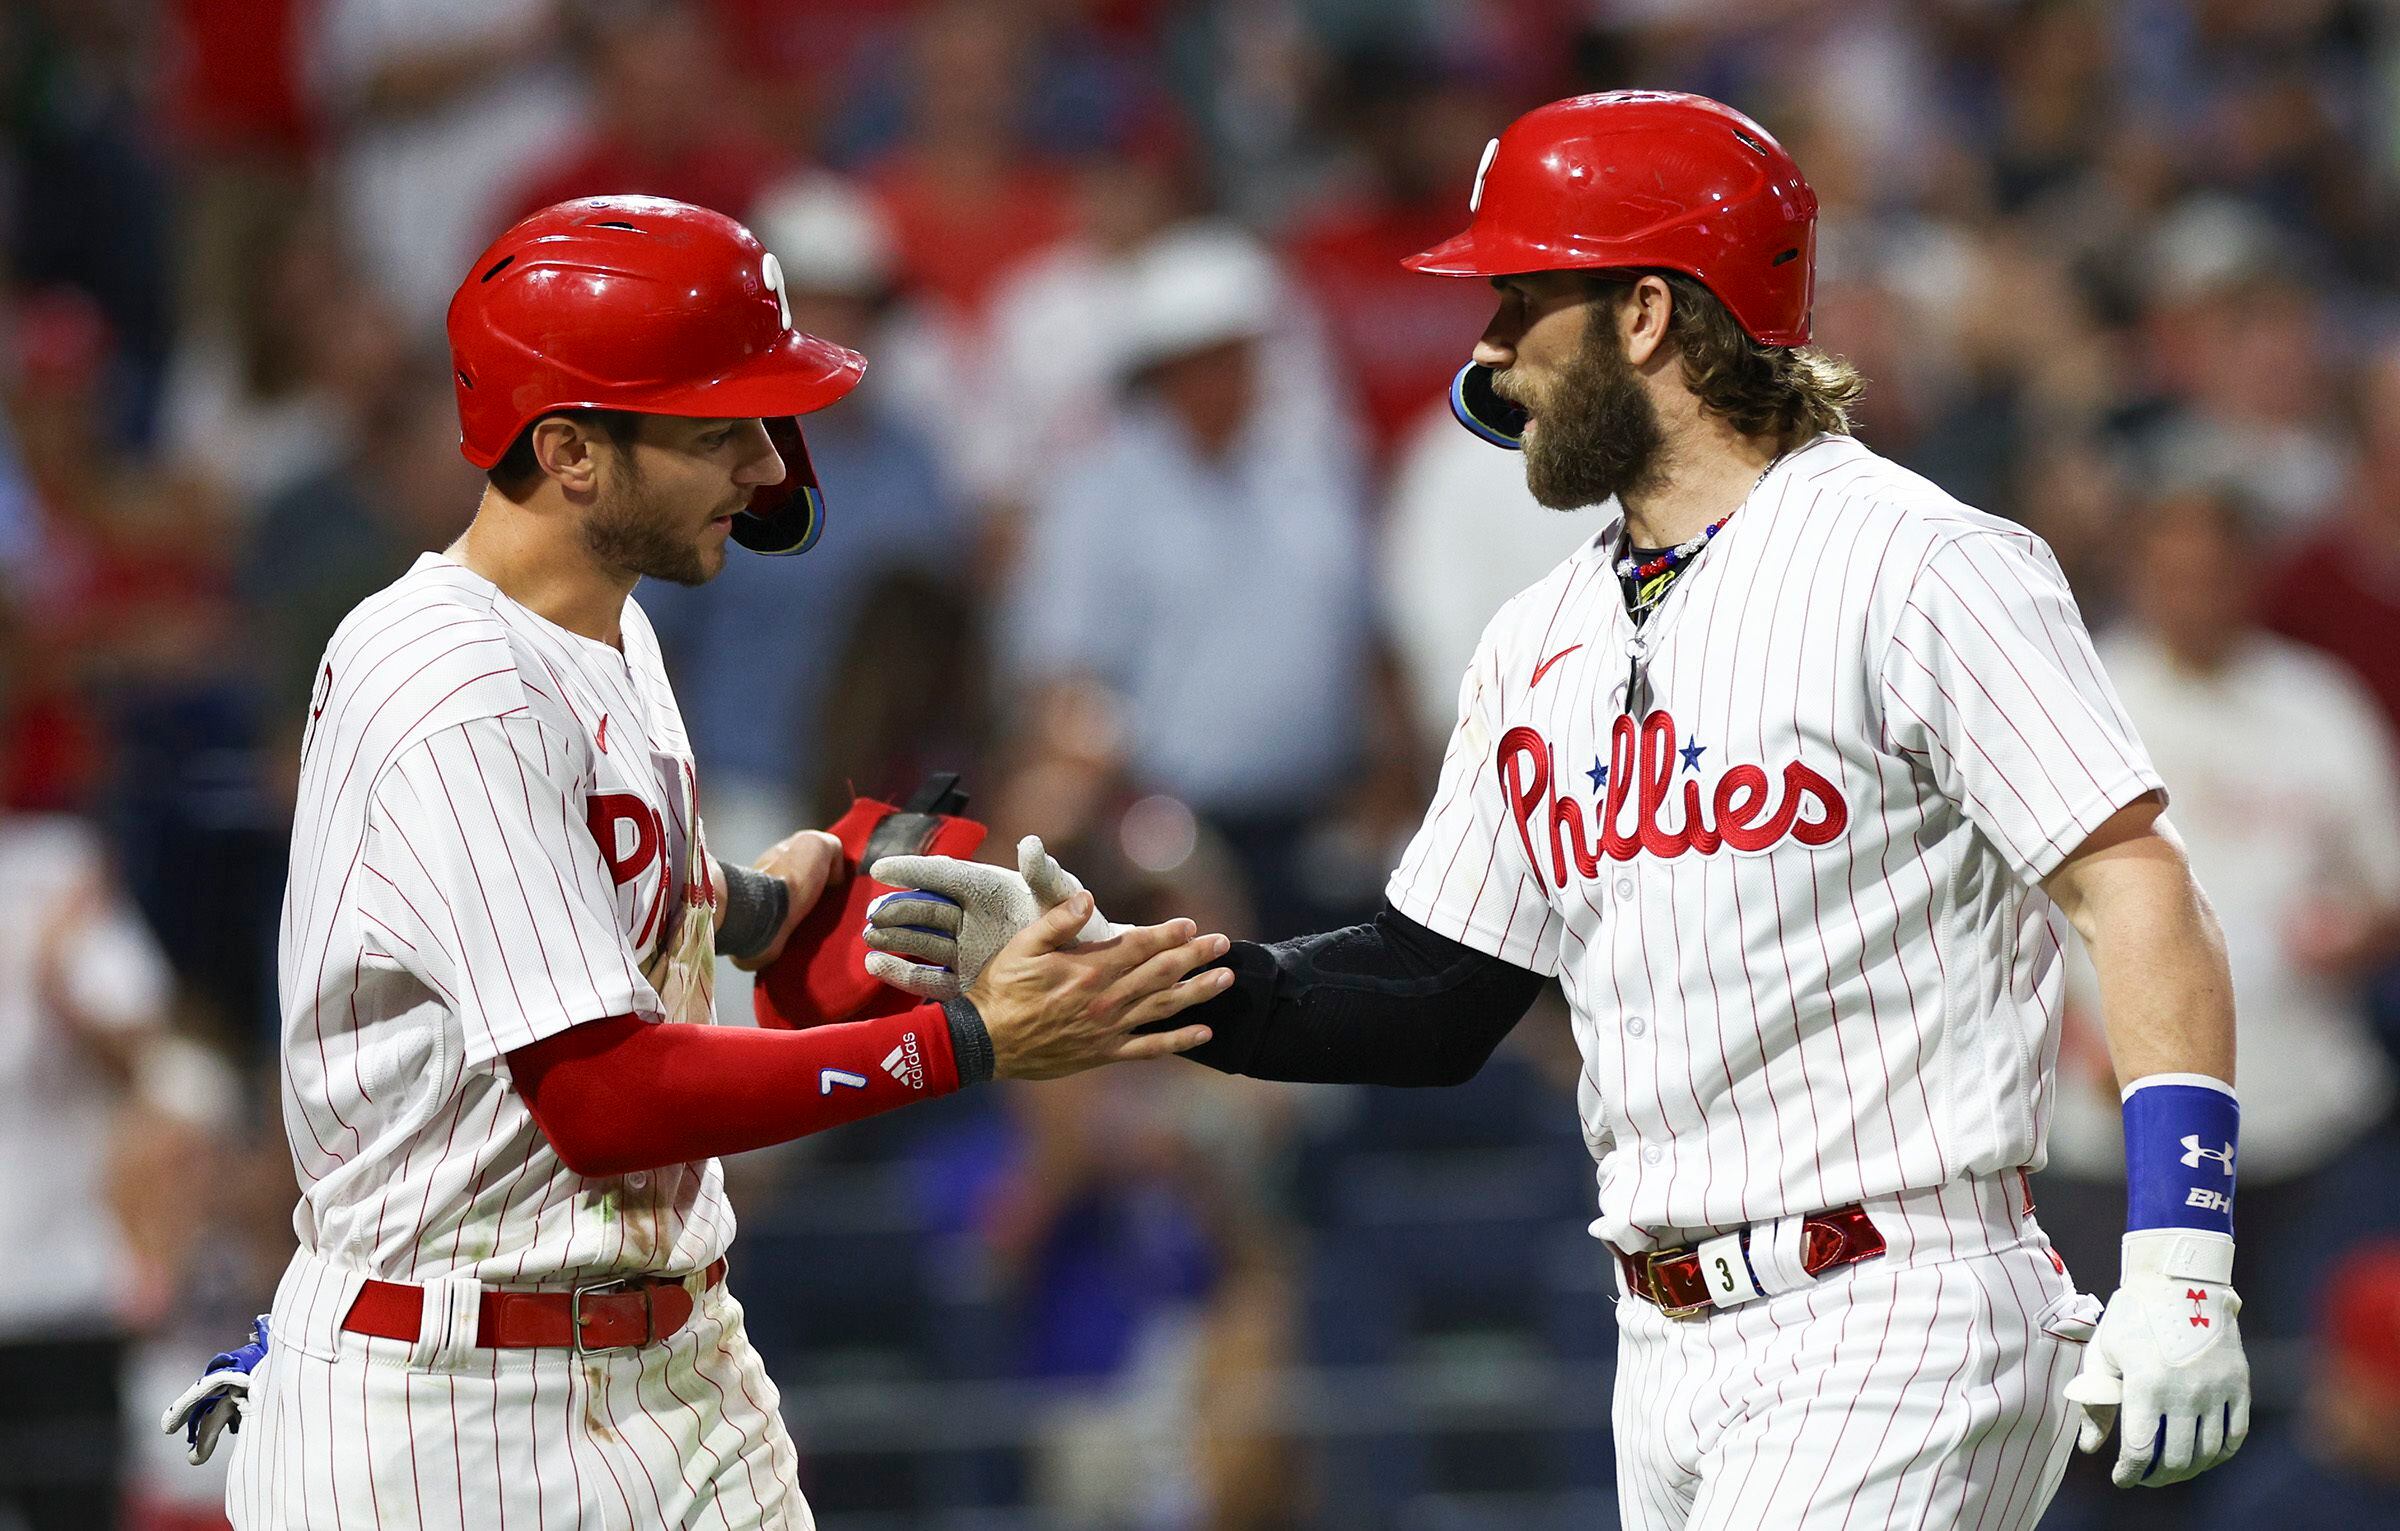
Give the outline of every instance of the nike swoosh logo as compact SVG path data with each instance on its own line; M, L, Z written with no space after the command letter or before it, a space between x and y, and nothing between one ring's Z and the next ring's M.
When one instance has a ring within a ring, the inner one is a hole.
M1584 645L1578 644L1561 651L1541 663L1534 672L1528 690L1538 686L1545 675L1552 667L1572 653L1576 652Z

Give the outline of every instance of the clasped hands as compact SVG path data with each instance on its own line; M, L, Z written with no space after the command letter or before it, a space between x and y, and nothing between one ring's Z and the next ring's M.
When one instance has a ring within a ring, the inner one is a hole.
M868 905L866 969L885 983L930 1000L964 997L976 1006L993 1038L997 1074L1003 1077L1049 1078L1105 1063L1171 1055L1199 1045L1211 1036L1205 1025L1137 1035L1231 986L1230 970L1191 971L1223 955L1230 945L1222 935L1199 935L1185 918L1146 928L1115 924L1100 915L1081 883L1048 853L1038 835L1019 842L1017 869L944 857L886 856L867 869L874 878L897 889Z

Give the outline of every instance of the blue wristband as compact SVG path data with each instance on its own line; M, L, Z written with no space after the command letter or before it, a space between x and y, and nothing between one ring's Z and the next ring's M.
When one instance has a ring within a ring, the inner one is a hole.
M2135 1081L2124 1093L2122 1106L2128 1191L2126 1230L2185 1228L2233 1235L2232 1214L2240 1111L2230 1086L2198 1074L2159 1074Z

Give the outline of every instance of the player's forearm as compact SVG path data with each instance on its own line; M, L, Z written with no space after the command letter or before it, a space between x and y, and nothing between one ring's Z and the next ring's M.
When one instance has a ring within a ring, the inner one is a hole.
M1211 1027L1215 1037L1187 1055L1220 1071L1282 1081L1425 1086L1459 1084L1474 1075L1540 992L1542 977L1440 936L1386 906L1370 924L1269 945L1240 942L1220 964L1236 971L1234 987L1178 1019Z
M930 1003L883 1019L791 1031L651 1023L630 1015L580 1025L507 1055L512 1079L551 1146L572 1171L589 1176L617 1175L763 1148L949 1092L990 1075L989 1054L969 1059L963 1081L949 1013Z
M2121 1085L2155 1074L2190 1073L2234 1083L2235 1041L2232 987L2222 931L2179 846L2161 824L2080 858L2059 899L2088 948L2099 980L2102 1015L2114 1069Z

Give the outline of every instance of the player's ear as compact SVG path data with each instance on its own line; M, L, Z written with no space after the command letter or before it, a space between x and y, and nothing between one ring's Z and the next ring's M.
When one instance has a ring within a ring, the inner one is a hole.
M1654 275L1644 275L1629 287L1603 292L1595 307L1618 325L1626 359L1637 369L1647 364L1665 344L1674 303L1673 291L1664 280Z
M532 428L531 443L535 459L544 476L557 481L570 496L590 495L598 486L601 434L591 425L555 415L540 421Z

